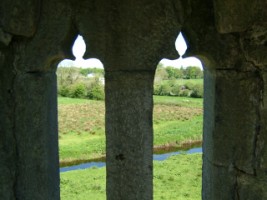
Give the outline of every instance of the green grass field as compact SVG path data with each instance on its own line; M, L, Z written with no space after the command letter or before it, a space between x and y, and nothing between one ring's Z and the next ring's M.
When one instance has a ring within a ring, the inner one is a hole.
M167 96L155 96L153 97L154 101L154 105L172 105L182 107L197 108L202 109L203 105L203 99L201 98L193 98L185 97Z
M105 109L103 101L97 101L82 99L63 98L58 98L59 128L59 137L60 157L61 165L82 162L97 158L102 158L105 154L105 140L104 117ZM177 147L186 142L191 141L202 140L202 99L197 99L181 97L174 97L154 96L154 112L153 116L154 126L154 146L171 145Z
M104 118L105 109L103 101L96 101L81 99L63 98L58 98L59 128L60 162L62 166L92 160L90 159L101 158L105 155L105 141ZM198 141L202 140L202 117L203 119L202 108L203 100L183 97L159 96L154 96L154 109L153 113L154 131L154 146L157 147L165 146L178 147L185 143L192 141ZM164 161L154 161L154 200L169 200L173 199L186 200L201 200L201 166L202 161L201 154L193 154L191 155L180 155L174 156ZM93 168L89 169L61 173L61 200L84 200L88 199L101 200L106 199L105 188L105 183L106 175L105 168Z
M201 184L202 154L192 154L190 155L179 155L173 156L164 161L154 161L154 174L153 178L154 186L154 200L171 200L175 199L184 200L201 200ZM89 199L98 200L102 200L106 199L105 188L106 170L104 166L103 168L94 168L61 173L61 200L85 200Z
M105 154L105 143L104 116L105 110L103 101L95 101L83 99L61 98L58 99L59 107L59 133L60 157L61 163L70 163L76 161L84 161L96 158L103 157ZM202 140L202 99L197 99L182 97L173 97L155 96L154 99L155 106L154 107L154 145L158 146L171 144L178 146L182 143L191 140Z

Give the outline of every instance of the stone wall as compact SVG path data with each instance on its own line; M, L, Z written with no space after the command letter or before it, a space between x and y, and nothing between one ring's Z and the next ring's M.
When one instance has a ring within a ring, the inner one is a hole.
M266 80L267 27L266 0L252 1L242 0L237 2L229 0L220 1L216 0L200 1L173 0L169 1L158 0L130 1L90 1L58 0L36 1L2 0L0 4L0 103L1 107L0 120L0 199L52 199L59 199L58 139L57 128L56 78L55 73L58 62L65 58L73 58L71 47L77 35L81 34L84 38L87 46L85 58L94 57L101 59L105 67L106 81L106 109L107 161L107 199L153 199L152 179L153 175L152 156L153 133L152 128L152 94L154 73L158 62L163 58L178 58L174 42L181 29L188 42L187 56L197 56L204 63L205 71L203 181L202 198L206 200L253 199L266 200L267 192L266 176L267 160L265 140L267 139Z

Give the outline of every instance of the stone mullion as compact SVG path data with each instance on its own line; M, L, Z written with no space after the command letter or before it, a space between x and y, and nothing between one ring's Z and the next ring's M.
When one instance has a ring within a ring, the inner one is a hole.
M17 197L20 199L56 200L60 199L59 190L59 170L58 147L57 109L57 102L56 75L52 72L30 72L28 73L19 73L16 78L14 83L15 99L15 107L14 111L15 121L15 133L17 157L16 166L17 164L16 175L15 192Z
M212 73L208 71L205 76L205 97L204 130L203 183L203 199L207 200L216 199L241 199L246 196L255 197L259 195L262 196L265 194L259 194L259 191L252 187L256 180L258 179L255 166L256 162L256 149L260 133L261 119L260 112L262 105L262 92L263 88L262 79L260 72L254 71L217 70Z
M107 171L107 199L110 200L140 199L145 200L151 200L153 188L153 171L152 160L153 138L152 117L153 101L152 97L153 89L153 83L154 71L123 71L115 72L105 71L106 119L106 133Z

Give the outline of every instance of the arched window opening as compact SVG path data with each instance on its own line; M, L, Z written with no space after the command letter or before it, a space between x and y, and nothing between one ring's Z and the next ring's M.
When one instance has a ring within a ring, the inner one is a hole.
M186 50L187 46L181 32L176 41L175 46L181 58L174 60L162 59L158 65L154 81L154 114L153 118L154 122L153 126L154 132L154 160L158 160L154 162L154 199L201 199L201 177L202 159L200 154L202 150L201 146L202 142L203 110L203 72L201 63L198 59L193 57L187 58L182 58Z
M201 151L203 115L203 72L201 66L201 62L195 58L181 58L176 60L172 60L163 59L158 66L154 84L154 115L153 119L154 129L154 199L180 199L184 198L193 199L199 199L201 192L201 175L202 161L200 153ZM92 60L83 60L82 57L85 51L85 45L80 35L73 46L73 53L76 57L76 61L66 60L62 61L59 65L57 73L58 74L59 134L61 172L61 199L76 198L78 194L80 199L104 199L106 194L105 180L106 176L104 157L105 157L104 100L97 101L90 99L88 86L83 83L90 84L95 81L100 84L99 77L103 75L103 67L99 63ZM177 39L176 44L177 50L181 56L186 52L186 45L180 33ZM183 154L171 157L170 155ZM67 165L73 165L66 168L64 167ZM66 170L72 170L68 172L62 172Z
M203 68L201 61L197 58L195 57L191 57L183 58L183 56L185 53L187 49L187 45L182 33L179 33L179 34L175 42L175 46L177 51L181 58L173 60L165 59L165 58L160 61L160 64L164 65L165 67L170 66L177 68L184 67L182 68L186 68L192 66L193 66L197 67L201 69Z
M82 58L85 52L86 47L82 36L78 36L73 46L73 54L76 58L74 61L66 59L59 63L57 72L58 90L58 107L59 141L60 169L61 199L101 199L105 197L106 189L105 183L106 173L104 168L105 164L105 140L104 115L105 111L104 100L104 72L103 65L99 59L91 59L85 60ZM77 194L82 196L77 197Z

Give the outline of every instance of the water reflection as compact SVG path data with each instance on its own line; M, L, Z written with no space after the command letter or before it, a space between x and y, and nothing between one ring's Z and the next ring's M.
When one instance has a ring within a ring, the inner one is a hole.
M89 168L96 167L98 168L103 167L107 164L104 162L87 162L89 163L85 163L77 165L76 165L65 167L60 168L60 172L64 172L76 170L86 169Z
M161 161L165 160L171 156L181 154L189 154L198 153L202 153L202 148L200 147L198 148L193 148L186 151L181 151L171 152L163 154L154 154L153 156L153 160Z
M173 155L184 154L202 153L202 148L200 147L196 148L192 148L186 151L182 151L182 150L174 152L170 152L161 154L154 154L153 156L153 160L160 161L166 160L168 158ZM85 169L94 167L101 168L99 167L103 167L107 164L104 162L87 162L89 163L84 163L82 164L65 167L60 168L60 172L65 172L69 171Z

